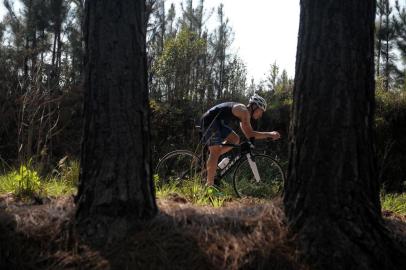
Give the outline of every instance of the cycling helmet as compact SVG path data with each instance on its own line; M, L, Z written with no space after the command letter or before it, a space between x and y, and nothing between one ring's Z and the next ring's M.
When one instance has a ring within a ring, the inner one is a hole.
M260 96L256 94L252 95L249 101L249 104L253 104L257 105L257 106L265 111L266 111L267 104L265 100L265 99Z

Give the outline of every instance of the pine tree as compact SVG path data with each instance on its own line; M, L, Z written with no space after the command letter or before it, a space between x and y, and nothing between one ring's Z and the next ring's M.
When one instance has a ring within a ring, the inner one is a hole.
M151 218L157 213L150 161L150 147L146 49L145 1L141 0L100 1L90 0L86 2L85 36L86 49L85 66L84 134L82 145L80 183L78 192L77 225L80 233L94 243L100 245L123 238L129 231L133 230L138 221Z
M66 79L70 85L75 86L81 83L82 79L83 69L83 61L84 49L82 43L83 38L83 34L82 28L84 20L84 0L72 0L71 9L67 16L66 31L65 31L68 41L65 46L66 53L70 61L65 69L66 75Z
M289 85L290 85L290 81L286 70L283 70L281 74L279 80L278 78L278 83L280 86L280 90L281 92L285 92L288 91Z
M380 0L377 5L378 9L379 21L379 27L376 32L378 41L377 44L377 76L383 76L385 89L389 92L389 88L393 86L395 78L399 72L396 65L397 58L394 52L396 35L395 27L392 15L393 9L391 5L389 0Z
M332 270L357 269L358 270L406 269L406 254L389 235L382 219L373 143L374 113L374 30L375 0L361 1L344 0L340 1L302 0L300 20L293 107L290 131L289 163L284 200L285 207L291 233L297 241L299 251L313 269L327 269Z
M271 91L275 91L279 74L279 67L275 61L271 66L266 77L266 85L270 92Z
M176 12L175 5L172 3L168 11L167 20L167 25L168 29L167 30L168 34L166 34L170 37L174 37L174 36L176 33L176 29L174 23L175 25Z
M403 88L406 89L406 67L405 69L406 63L406 9L405 7L401 7L398 1L396 1L395 4L397 14L398 15L393 17L395 30L396 30L396 44L398 49L399 49L402 59L403 65L404 65L403 72L399 72L397 79L397 84L399 88Z

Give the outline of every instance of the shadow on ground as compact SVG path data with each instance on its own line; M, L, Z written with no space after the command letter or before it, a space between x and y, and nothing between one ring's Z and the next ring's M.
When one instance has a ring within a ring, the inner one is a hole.
M286 227L280 201L260 203L253 201L239 201L230 203L223 208L197 207L188 203L169 200L159 200L160 213L156 218L142 224L141 229L130 234L125 240L101 250L91 247L79 239L74 232L72 222L74 211L73 199L69 197L54 199L40 205L29 202L19 202L10 195L0 196L0 269L144 269L271 269L278 270L309 269L297 261L297 257L292 244L287 241ZM385 218L389 228L400 242L406 246L406 218L386 213Z

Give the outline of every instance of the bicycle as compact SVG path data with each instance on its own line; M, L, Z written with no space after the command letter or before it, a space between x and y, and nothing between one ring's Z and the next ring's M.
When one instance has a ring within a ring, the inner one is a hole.
M240 144L234 144L224 143L223 146L229 146L234 149L238 149L238 153L233 155L231 150L222 157L229 157L230 160L224 168L217 168L217 172L216 179L223 179L232 172L234 171L232 181L234 191L238 197L244 197L249 196L262 198L273 197L281 194L283 189L283 184L285 180L285 176L282 168L278 161L269 155L254 152L255 147L252 141L246 141ZM192 181L199 177L205 182L205 150L202 155L197 155L191 151L187 150L176 150L167 154L158 161L155 172L161 185L171 182L181 184L185 181Z

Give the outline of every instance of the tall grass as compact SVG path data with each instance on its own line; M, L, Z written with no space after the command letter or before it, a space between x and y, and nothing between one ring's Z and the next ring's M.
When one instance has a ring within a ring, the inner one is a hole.
M17 197L26 198L37 196L40 197L50 196L55 197L74 194L77 189L79 173L79 162L75 160L71 161L62 160L55 169L52 175L45 177L41 177L39 173L29 164L22 165L18 168L10 170L0 176L0 194L11 193ZM203 183L200 176L194 176L190 181L176 182L171 182L167 184L161 185L156 174L154 180L156 184L156 192L157 198L176 198L181 201L188 202L195 205L203 206L208 205L216 208L221 207L227 202L235 199L235 195L233 187L229 181L222 181L220 191L207 188ZM382 209L397 214L406 215L406 193L400 194L387 194L381 193L381 199Z
M381 195L381 199L382 209L388 211L395 213L395 214L406 215L406 193L401 193L403 194L383 194Z
M59 163L57 167L54 171L54 175L50 178L43 182L45 194L48 196L53 196L55 197L63 195L70 195L75 193L77 189L78 182L79 176L79 162L75 160L70 161L66 161L66 159L62 159Z

